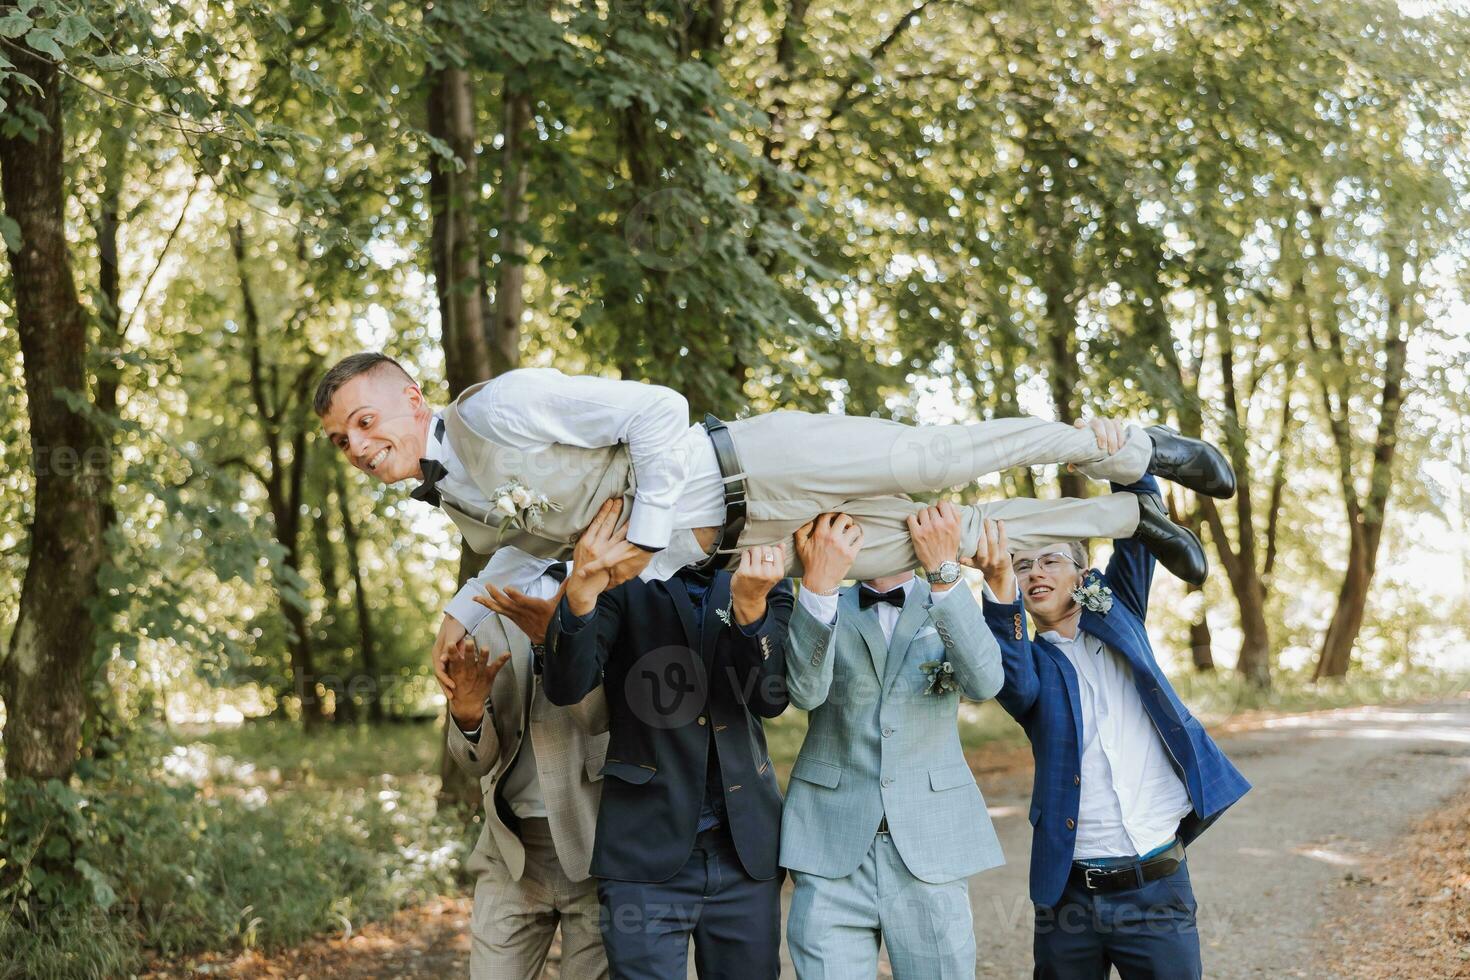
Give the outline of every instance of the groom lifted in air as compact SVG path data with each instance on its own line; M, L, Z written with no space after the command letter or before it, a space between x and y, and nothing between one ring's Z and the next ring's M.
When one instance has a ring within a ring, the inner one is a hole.
M1220 450L1157 425L1149 428L1083 427L1022 416L955 425L910 425L870 417L780 411L724 423L712 417L690 426L685 397L665 387L536 369L517 369L466 389L448 408L435 412L408 371L382 353L363 352L342 359L321 378L313 403L328 436L355 467L385 483L421 480L411 495L446 511L472 549L488 556L503 548L527 569L497 561L499 581L530 580L548 563L569 557L575 541L608 498L623 498L626 539L611 557L614 584L636 577L663 580L687 565L724 569L748 547L784 543L788 576L802 575L793 532L823 512L843 512L860 526L863 544L849 575L860 580L881 578L917 567L906 519L925 506L907 496L962 487L987 474L1018 466L1068 463L1089 478L1127 485L1150 473L1216 498L1234 495L1234 475ZM1175 575L1198 585L1208 571L1198 538L1172 522L1155 497L1123 492L1082 499L1005 499L959 506L963 530L956 562L975 553L985 519L1004 521L1013 549L1033 549L1087 537L1135 538ZM462 638L464 620L456 615L482 590L472 582L450 606L435 649Z

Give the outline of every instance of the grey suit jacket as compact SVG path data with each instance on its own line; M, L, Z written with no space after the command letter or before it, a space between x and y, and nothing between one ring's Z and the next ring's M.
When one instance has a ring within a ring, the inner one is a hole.
M969 588L932 605L930 587L921 578L910 591L889 644L885 643L875 610L860 611L856 585L842 591L835 625L820 623L799 603L792 617L787 652L787 680L791 704L809 711L809 729L792 772L783 813L780 860L783 867L827 878L844 878L860 866L885 815L893 842L910 873L928 883L951 882L1005 862L981 793L965 759L957 728L960 693L928 694L928 678L920 665L929 661L950 661L960 690L975 701L993 698L1004 681L999 649Z
M564 872L573 882L588 878L608 735L608 713L601 686L576 706L558 707L547 700L541 684L530 669L530 640L517 626L493 614L476 629L475 639L495 655L509 649L513 657L497 676L483 714L478 742L471 743L450 720L447 748L458 767L479 780L484 797L485 823L469 865L499 856L515 881L524 873L525 853L521 842L502 817L496 805L496 788L507 775L527 733L532 741L540 788L545 802L553 843Z

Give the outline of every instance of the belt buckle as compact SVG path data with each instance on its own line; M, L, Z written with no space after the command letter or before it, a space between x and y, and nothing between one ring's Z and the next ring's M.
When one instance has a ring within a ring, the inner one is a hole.
M1105 873L1106 869L1094 867L1088 867L1084 869L1084 886L1090 890L1097 890L1098 886L1094 884L1093 878L1094 874L1101 875Z

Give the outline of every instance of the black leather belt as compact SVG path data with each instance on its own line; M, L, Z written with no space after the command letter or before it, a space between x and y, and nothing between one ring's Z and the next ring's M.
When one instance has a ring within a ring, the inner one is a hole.
M886 814L880 819L880 823L876 834L891 834L886 819Z
M745 475L727 425L712 414L707 414L703 422L712 444L723 480L725 516L712 552L706 559L693 567L699 571L714 571L730 565L735 556L735 549L747 518L747 501Z
M1140 888L1146 883L1173 874L1183 862L1185 854L1183 845L1176 840L1170 849L1144 862L1110 868L1090 867L1074 863L1069 880L1090 892L1116 892Z

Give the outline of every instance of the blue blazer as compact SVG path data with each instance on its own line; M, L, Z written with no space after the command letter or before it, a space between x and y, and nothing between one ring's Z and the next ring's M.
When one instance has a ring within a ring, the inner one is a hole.
M712 741L718 751L727 825L742 866L753 879L764 880L777 876L781 798L762 728L762 719L778 716L788 704L785 682L785 643L794 596L784 581L769 592L765 617L747 631L731 616L730 572L717 572L706 595L702 629L683 582L631 580L602 594L589 618L580 622L563 599L547 630L543 686L551 704L576 705L600 684L606 693L610 731L590 873L597 878L641 882L664 882L680 870L692 854L707 777L707 756Z
M1036 904L1050 908L1060 901L1072 864L1080 796L1081 742L1081 708L1076 674L1066 656L1049 641L1029 637L1025 611L1019 596L1013 603L983 602L985 619L1000 645L1006 681L996 699L1025 729L1035 757L1035 774L1029 818L1034 828L1030 873L1030 896ZM1088 570L1084 581L1100 581L1113 591L1114 604L1106 614L1083 610L1079 630L1098 638L1127 659L1144 707L1167 748L1188 791L1193 809L1180 825L1180 840L1187 845L1251 788L1181 701L1155 659L1144 624L1155 559L1136 539L1117 540L1106 571ZM1149 475L1137 484L1113 489L1158 493L1157 483Z

